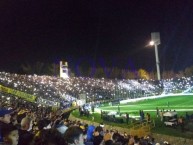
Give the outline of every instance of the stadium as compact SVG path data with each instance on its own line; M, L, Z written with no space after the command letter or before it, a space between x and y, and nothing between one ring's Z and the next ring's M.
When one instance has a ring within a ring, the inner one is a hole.
M36 112L36 115L41 118L46 116L44 115L53 111L63 115L63 119L78 120L83 124L93 124L96 126L100 124L104 125L109 130L114 130L134 136L143 137L152 136L156 137L157 142L163 143L169 141L169 143L174 144L174 140L179 139L179 144L183 142L192 142L193 132L193 92L192 88L193 84L193 77L185 77L173 79L168 79L159 81L142 79L134 80L126 80L80 77L65 77L68 75L60 75L60 77L50 76L26 75L14 74L6 72L0 72L0 83L1 103L1 107L19 108L20 112ZM63 67L61 73L67 73L66 67ZM183 119L183 124L178 123L179 118ZM26 109L28 111L22 111Z
M149 0L130 0L122 1L112 0L108 1L104 0L48 0L44 1L38 0L0 0L0 7L0 103L0 145L193 145L193 40L193 1Z

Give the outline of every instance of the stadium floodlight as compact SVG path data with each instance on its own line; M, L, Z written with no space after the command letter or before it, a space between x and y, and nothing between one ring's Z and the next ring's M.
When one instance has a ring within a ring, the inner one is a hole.
M154 41L150 41L150 43L148 43L152 46L156 44L155 43Z
M159 32L155 32L151 33L151 38L150 45L153 46L154 44L155 50L156 63L157 71L157 77L159 81L161 78L160 73L160 69L159 62L160 64L159 60L158 51L158 47L157 47L160 43L161 45L160 40L160 36Z

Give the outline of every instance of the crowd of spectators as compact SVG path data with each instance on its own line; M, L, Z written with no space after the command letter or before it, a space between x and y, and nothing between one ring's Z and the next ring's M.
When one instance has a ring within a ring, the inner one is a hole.
M37 96L37 102L40 103L46 100L61 103L59 104L65 106L80 98L80 94L85 94L85 98L87 102L99 101L104 100L116 100L117 98L122 99L129 99L157 95L164 93L164 94L173 93L179 93L183 92L185 93L192 92L193 77L186 77L174 79L170 79L158 81L152 80L118 80L116 79L112 80L103 78L99 79L82 77L74 77L66 79L50 76L25 75L13 74L4 72L0 72L0 84L4 86L12 88L32 95Z
M71 121L64 117L62 110L53 111L53 108L41 103L41 100L45 100L49 101L58 102L65 107L69 107L73 101L80 99L80 94L85 94L87 101L94 102L102 100L116 100L117 98L122 99L145 97L153 95L175 93L192 93L193 77L184 77L176 79L170 79L158 81L152 80L113 80L101 78L101 79L78 77L63 79L58 77L14 74L4 72L0 72L0 85L24 92L38 97L37 98L36 102L32 103L26 101L11 94L8 94L4 92L0 92L0 141L7 145L53 145L76 144L92 144L97 145L101 144L108 145L116 144L143 145L154 145L157 143L149 136L140 138L129 135L125 132L121 133L116 130L109 130L104 128L104 125L94 126L91 124L86 124L79 121Z
M164 93L168 94L169 93L192 93L193 91L193 77L183 77L181 78L176 78L176 79L174 78L163 80Z
M126 132L120 132L115 129L106 129L103 123L98 124L98 126L94 126L93 124L87 124L78 120L74 121L69 120L64 117L64 113L60 111L62 110L53 111L48 108L20 100L15 100L15 103L9 104L1 105L0 112L0 144L5 145L68 145L72 144L77 145L134 145L160 145L150 136L140 137L130 135Z

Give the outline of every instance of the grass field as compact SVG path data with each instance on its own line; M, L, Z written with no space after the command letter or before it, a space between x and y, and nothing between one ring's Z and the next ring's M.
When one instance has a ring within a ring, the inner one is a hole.
M136 102L129 102L125 104L120 104L120 112L123 113L127 112L130 113L135 113L140 111L138 110L142 110L146 112L156 112L156 107L157 107L162 110L175 110L181 114L181 113L183 114L185 112L193 112L193 95L182 95L180 96L172 96L160 98L153 99L149 99ZM106 105L103 107L99 107L104 111L118 111L118 106L114 106Z
M169 127L164 126L164 123L160 121L160 118L157 118L156 113L156 107L157 107L161 110L176 110L178 116L184 116L185 118L185 114L187 111L189 115L193 114L193 95L180 95L178 96L171 96L160 98L151 99L143 100L136 102L129 102L125 104L120 104L120 110L121 114L128 113L129 113L130 118L132 116L139 116L139 110L143 110L145 114L146 112L150 113L151 117L151 119L155 121L156 126L152 131L156 133L165 134L169 135L182 137L187 138L192 138L193 134L189 132L187 133L181 133L180 127L175 128ZM83 119L90 120L93 115L95 119L95 122L103 122L103 120L101 120L100 114L100 110L112 112L117 112L118 110L118 106L112 106L108 104L105 104L99 108L95 109L95 113L91 114L90 118L84 117L80 117ZM125 127L126 125L125 123L121 124L119 124L108 122L104 123L109 124L115 126ZM77 117L79 117L79 113L76 110L73 114ZM186 128L191 128L187 125L190 123L186 121ZM133 122L129 122L130 125ZM190 124L190 125L192 129L192 124Z

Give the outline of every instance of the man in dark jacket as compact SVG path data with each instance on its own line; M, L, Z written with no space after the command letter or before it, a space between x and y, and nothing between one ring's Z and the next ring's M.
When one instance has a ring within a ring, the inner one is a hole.
M12 110L4 109L0 109L0 143L4 142L3 141L2 132L4 128L6 128L12 124L10 124L11 122L11 115L10 114L14 111Z

